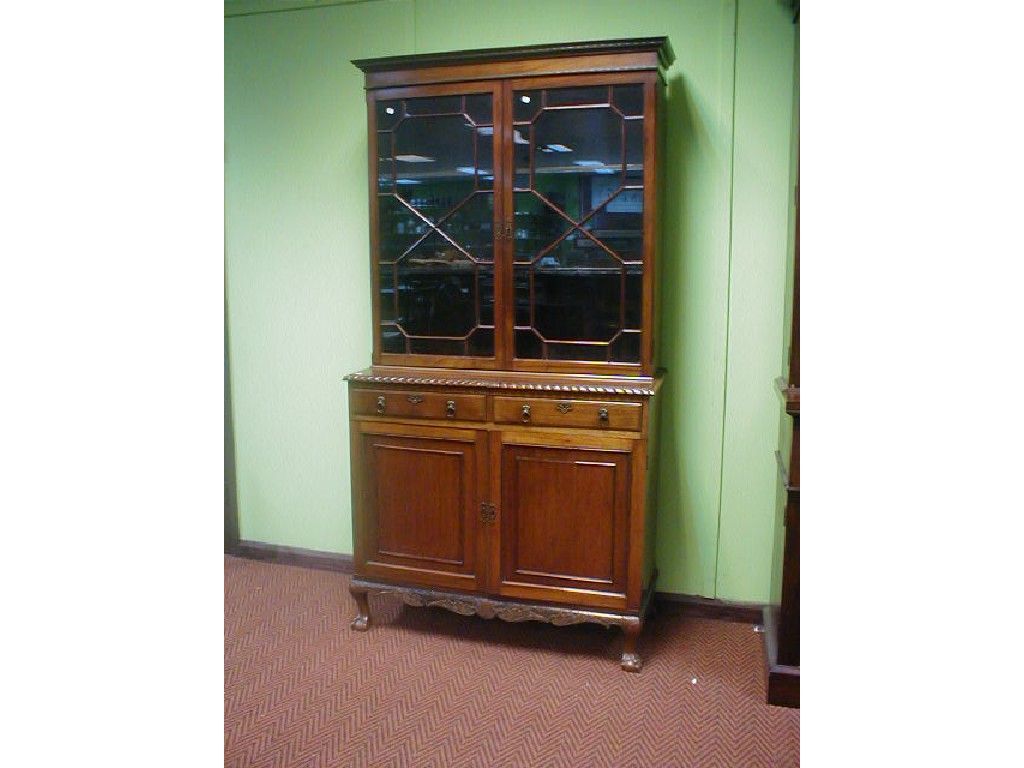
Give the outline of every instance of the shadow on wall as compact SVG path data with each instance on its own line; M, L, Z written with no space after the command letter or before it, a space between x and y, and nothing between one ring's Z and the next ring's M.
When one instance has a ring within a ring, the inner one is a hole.
M668 78L666 113L668 131L663 164L661 270L660 348L659 363L667 372L662 391L662 410L660 418L659 474L658 481L658 548L663 553L672 553L670 562L659 563L659 569L674 582L666 588L676 591L685 574L713 574L716 553L687 538L695 536L699 529L696 491L683 452L683 426L688 420L683 396L694 373L687 370L686 328L687 318L692 316L681 297L687 296L685 266L698 256L685 252L688 242L683 233L683 216L687 169L691 167L701 141L698 131L703 131L707 142L706 129L695 123L696 108L680 73ZM685 563L685 558L698 558L701 562Z

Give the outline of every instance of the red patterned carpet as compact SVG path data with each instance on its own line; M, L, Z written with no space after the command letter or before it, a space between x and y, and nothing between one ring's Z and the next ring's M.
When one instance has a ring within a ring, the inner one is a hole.
M620 671L621 632L594 625L559 627L530 622L517 624L463 617L438 609L406 608L392 598L371 598L374 623L366 634L348 629L356 606L347 591L348 575L225 557L225 765L306 768L312 766L465 767L540 767L794 766L799 764L799 711L765 705L761 639L748 624L660 615L650 619L638 644L645 664L639 675Z

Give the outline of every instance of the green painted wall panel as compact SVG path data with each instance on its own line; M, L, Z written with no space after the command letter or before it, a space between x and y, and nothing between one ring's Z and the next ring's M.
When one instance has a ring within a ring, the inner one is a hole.
M747 176L733 177L734 121L748 120L736 136L759 131L756 103L734 113L737 7L735 2L582 0L501 2L494 0L382 0L376 2L225 19L226 243L240 517L243 538L335 552L351 552L346 406L341 376L370 362L370 318L365 177L365 112L360 73L348 63L352 58L507 45L666 34L678 57L669 74L661 360L670 373L664 391L658 553L659 589L714 597L721 550L732 557L735 549L718 540L723 483L737 480L723 436L726 407L726 355L746 342L729 334L746 334L771 317L771 303L751 307L738 330L729 330L730 253L734 184L747 185ZM768 568L730 566L729 594L753 601L768 590ZM763 272L766 283L785 279L784 237L773 258L741 257L746 269ZM770 558L774 490L762 499L765 534L759 557ZM744 216L772 216L771 206L746 206ZM763 57L772 40L754 41ZM750 516L756 500L738 512Z
M775 452L779 442L779 401L773 381L781 375L789 214L794 26L786 9L779 4L749 0L740 3L737 28L733 218L730 278L728 356L720 524L716 598L765 602L769 599L775 498L778 480Z
M346 409L342 375L370 363L370 325L366 128L362 75L348 59L412 51L411 2L380 2L225 19L225 213L227 276L240 534L243 539L336 552L352 552Z

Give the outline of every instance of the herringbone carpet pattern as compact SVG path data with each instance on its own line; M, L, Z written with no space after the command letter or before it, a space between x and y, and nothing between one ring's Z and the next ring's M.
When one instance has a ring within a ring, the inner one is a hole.
M559 767L794 766L799 764L799 711L765 705L761 637L747 624L659 615L649 620L638 646L645 662L641 674L620 671L621 632L594 625L567 627L466 618L438 609L406 608L390 597L370 598L375 624L364 634L348 629L356 606L347 591L348 575L226 557L225 610L225 765L294 768L320 766L538 768Z

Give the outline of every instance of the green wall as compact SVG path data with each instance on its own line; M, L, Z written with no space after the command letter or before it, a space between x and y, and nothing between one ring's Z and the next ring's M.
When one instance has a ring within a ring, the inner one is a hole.
M636 0L381 0L258 14L259 2L231 1L225 19L225 209L228 315L240 534L243 539L334 552L352 552L344 374L369 365L371 345L365 154L365 108L361 74L349 60L377 56L574 40L669 35L677 57L669 75L661 358L667 369L659 498L659 590L762 603L769 593L779 420L772 381L781 374L792 114L794 26L778 0L721 1Z

